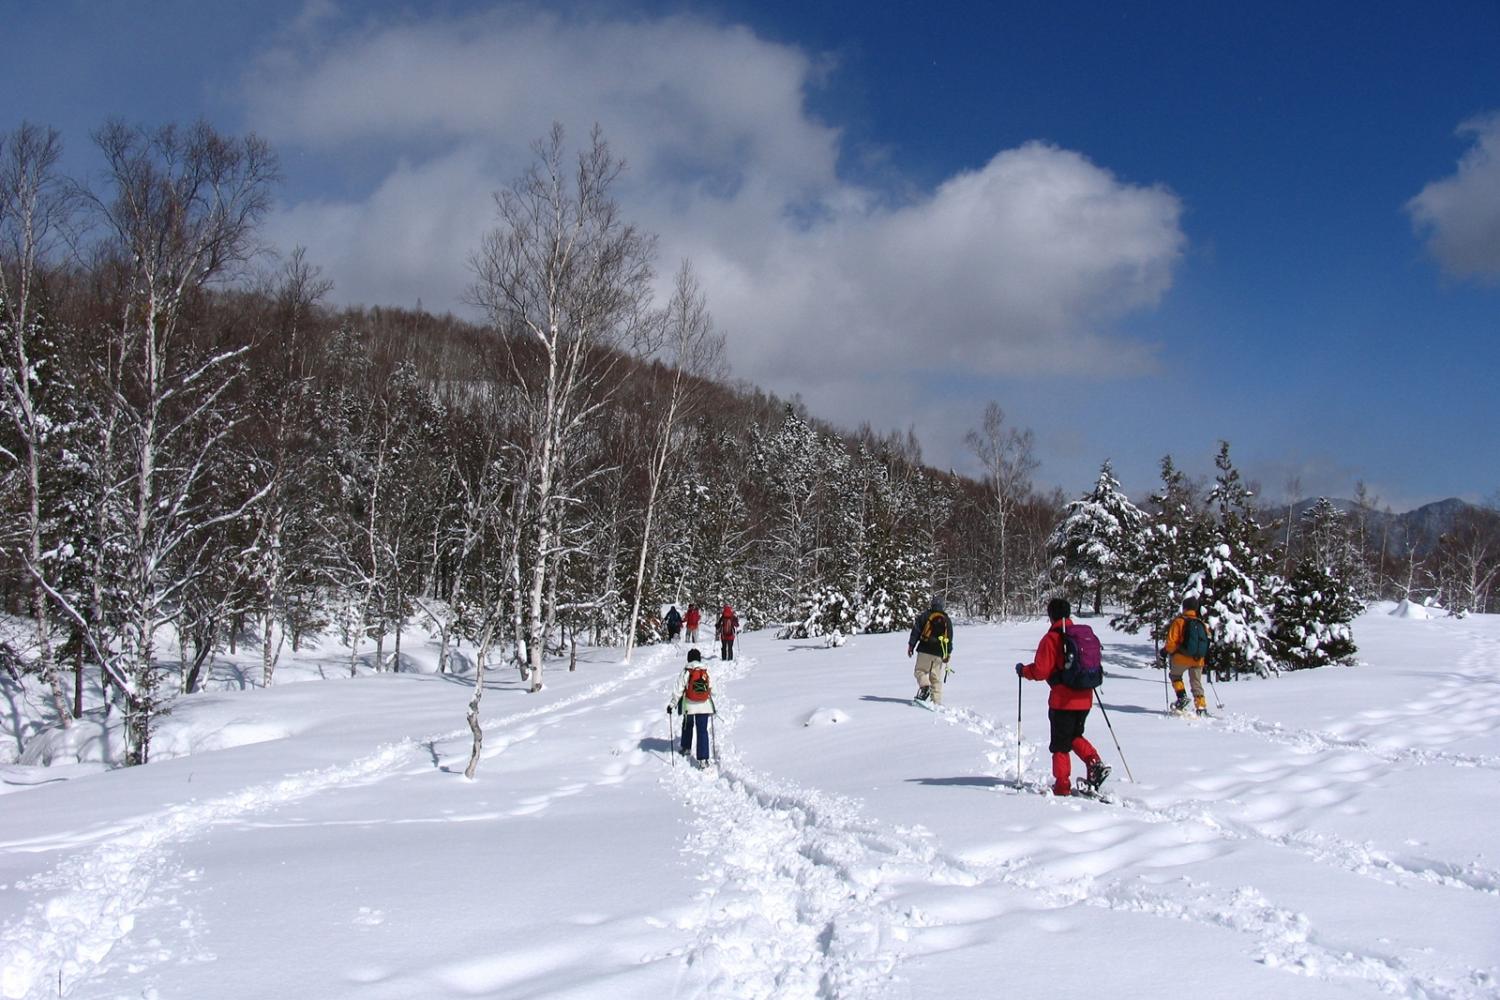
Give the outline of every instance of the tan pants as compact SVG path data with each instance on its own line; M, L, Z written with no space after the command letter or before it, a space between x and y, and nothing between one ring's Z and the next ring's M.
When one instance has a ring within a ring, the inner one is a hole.
M935 704L942 704L943 680L945 665L941 657L931 653L919 652L916 655L915 677L919 687L929 687L931 701Z
M1179 695L1184 691L1183 674L1187 674L1196 707L1203 708L1206 704L1206 698L1202 678L1203 667L1182 665L1173 662L1169 671L1173 688Z

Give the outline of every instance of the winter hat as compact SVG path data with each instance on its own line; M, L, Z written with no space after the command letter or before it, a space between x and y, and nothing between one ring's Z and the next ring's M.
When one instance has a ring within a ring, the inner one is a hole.
M939 595L933 595L931 603L931 609L941 611L945 610L945 600L943 596Z
M702 660L702 655L699 649L695 648L691 648L687 654L687 663L698 662Z
M1047 604L1047 615L1051 621L1060 621L1069 617L1071 613L1071 607L1067 599L1060 598L1054 598Z
M1195 596L1184 598L1181 608L1185 611L1191 611L1195 612L1199 610L1200 606L1199 599Z

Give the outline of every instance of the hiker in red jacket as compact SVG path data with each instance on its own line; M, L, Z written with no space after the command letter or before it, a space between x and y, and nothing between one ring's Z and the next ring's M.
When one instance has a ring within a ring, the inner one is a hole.
M698 630L701 619L701 613L696 604L690 603L683 622L686 633L686 638L689 643L694 644L698 643Z
M733 647L739 621L731 606L726 604L723 609L715 624L715 637L721 642L721 659L728 661L733 659Z
M1076 752L1087 766L1087 784L1096 790L1110 772L1095 748L1084 736L1085 721L1093 703L1093 691L1070 688L1060 683L1053 683L1048 699L1054 794L1063 796L1071 794L1070 752ZM1062 630L1071 625L1069 601L1055 597L1046 607L1051 626L1038 645L1034 663L1015 665L1018 677L1039 681L1048 681L1050 675L1063 667L1065 657Z

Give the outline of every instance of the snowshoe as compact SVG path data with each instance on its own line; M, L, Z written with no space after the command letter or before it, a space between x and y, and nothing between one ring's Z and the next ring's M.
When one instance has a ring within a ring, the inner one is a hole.
M1113 770L1101 761L1090 764L1087 771L1086 784L1091 790L1097 791Z
M1182 713L1189 707L1190 703L1189 699L1185 696L1180 696L1170 705L1170 711L1178 713Z
M1094 786L1090 784L1086 778L1079 777L1074 779L1074 786L1071 791L1074 796L1081 798L1085 798L1100 802L1113 804L1114 799L1104 793Z
M1208 712L1206 708L1196 708L1196 715L1199 717L1210 717Z

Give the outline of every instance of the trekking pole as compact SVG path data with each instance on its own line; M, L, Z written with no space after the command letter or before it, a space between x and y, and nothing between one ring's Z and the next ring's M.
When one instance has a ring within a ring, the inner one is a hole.
M1107 712L1101 697L1096 700L1108 728L1114 741L1122 763L1125 767L1127 775L1132 783L1136 782L1123 754L1123 750L1114 731Z
M1161 654L1159 646L1159 639L1153 635L1153 647L1157 662L1161 664L1163 671L1164 693L1169 710L1173 700L1170 687L1169 680L1170 671L1165 663L1161 663Z
M1221 710L1225 707L1218 693L1212 677L1212 672L1205 667L1204 675L1208 681L1210 689L1213 692L1217 708Z
M720 766L720 752L716 729L716 712L710 715L710 729L711 755L716 766Z
M1022 678L1018 673L1017 722L1017 740L1016 777L1015 781L1017 788L1021 788L1022 782L1021 774L1022 764Z
M667 713L668 719L667 744L668 750L668 754L671 759L671 767L675 770L675 762L677 755L676 748L673 738L672 714L669 708Z

